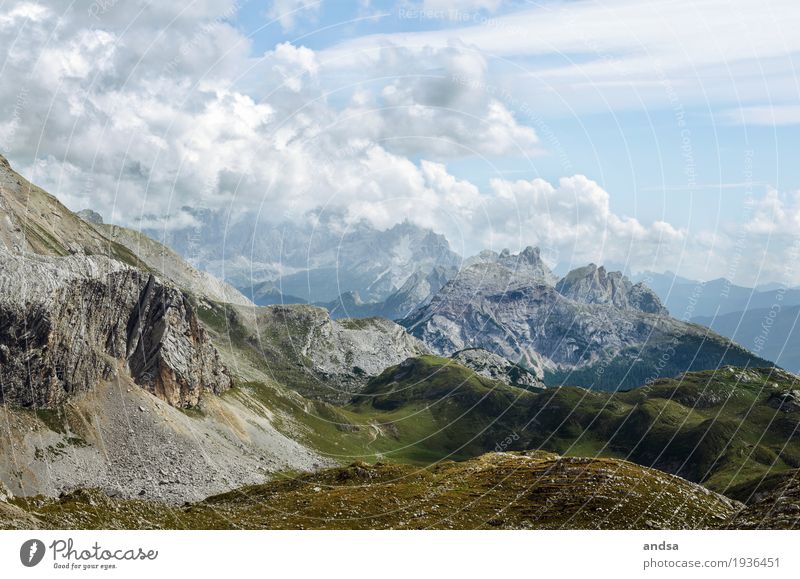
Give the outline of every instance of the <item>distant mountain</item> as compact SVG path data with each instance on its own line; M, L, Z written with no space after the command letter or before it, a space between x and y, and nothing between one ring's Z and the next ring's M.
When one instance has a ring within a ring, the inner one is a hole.
M417 308L428 303L439 290L451 279L457 275L458 270L454 267L436 266L429 270L418 270L409 277L402 286L387 297L384 301L376 302L364 302L358 292L353 291L344 293L335 300L325 303L318 304L328 309L334 318L351 317L358 318L378 316L394 320L400 320L404 318Z
M598 267L594 264L590 264L584 267L576 269L570 272L556 284L556 290L565 297L588 304L603 304L612 305L618 308L636 310L648 313L668 315L668 311L654 294L652 290L642 283L633 284L620 272L607 272L603 266Z
M250 299L256 304L260 306L277 305L281 304L285 305L290 304L306 304L307 301L298 297L284 294L275 286L274 282L268 281L255 284L244 290L249 292Z
M661 376L674 376L684 371L715 368L722 364L770 366L769 362L705 328L669 317L655 294L643 284L633 284L623 276L592 265L574 270L558 281L543 262L537 249L528 247L519 254L485 252L445 285L428 303L411 313L401 323L438 354L448 355L468 347L480 347L528 367L545 369L545 382L551 385L565 383L603 389L630 388Z
M778 307L752 309L744 312L735 312L712 317L699 317L692 320L712 329L794 373L800 373L800 306L783 306L778 303Z
M383 301L399 289L415 274L427 275L436 267L452 268L460 266L461 259L450 247L445 237L405 221L385 230L378 230L363 221L345 228L343 216L334 214L308 214L304 222L263 223L251 214L229 218L221 212L186 207L181 210L196 223L192 226L172 230L144 229L145 233L173 248L196 266L225 279L258 303L265 288L310 303L325 303L333 301L346 292L357 292L365 303Z
M786 305L800 305L800 289L783 287L770 284L756 288L750 288L737 285L723 278L702 282L681 277L669 272L662 274L646 272L632 277L653 289L672 316L686 320L768 307L777 302Z

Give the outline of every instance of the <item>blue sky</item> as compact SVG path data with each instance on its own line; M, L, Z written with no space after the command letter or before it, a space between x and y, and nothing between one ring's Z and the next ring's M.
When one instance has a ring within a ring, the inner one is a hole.
M800 168L795 160L800 143L800 85L796 70L800 8L790 0L755 3L736 0L574 0L570 1L424 0L334 2L199 0L176 7L141 0L101 4L80 0L65 7L56 2L14 1L0 21L0 42L6 56L2 69L0 144L13 162L75 209L92 206L114 221L135 225L158 216L168 228L185 226L191 219L179 211L182 205L206 206L240 212L259 209L272 220L306 220L321 206L342 215L344 227L362 218L381 228L407 218L445 234L457 250L468 254L487 247L538 245L563 267L592 261L620 264L632 271L677 269L688 277L707 279L725 275L743 283L800 283L800 272L786 267L795 258L800 217Z
M744 204L749 194L762 194L767 186L785 190L800 189L800 164L792 161L800 147L800 123L779 124L739 123L725 114L739 104L732 91L730 96L687 105L684 110L691 136L696 178L686 178L687 163L672 104L642 95L642 100L618 107L611 103L578 115L560 109L541 115L576 170L597 181L612 194L612 207L646 221L663 218L686 227L697 226L699 218L741 221L745 213ZM494 21L517 14L560 9L564 2L491 2L441 3L426 7L424 2L398 2L392 0L365 2L297 2L289 12L293 23L288 29L259 2L246 1L232 22L252 39L254 53L268 52L277 44L288 40L320 52L352 39L376 34L389 35L429 31L458 40L460 28L481 24L490 29ZM517 178L541 177L552 181L564 175L564 161L551 149L531 161L516 156L493 160L505 171ZM511 57L517 67L535 73L538 68L603 58L588 45L584 54L539 54L529 57ZM493 169L468 159L449 162L448 167L453 174L484 185L493 174ZM532 80L527 88L523 83L513 83L512 96L534 102L538 84ZM747 185L742 162L748 151L753 151L752 183ZM769 105L769 82L764 83L764 101ZM602 89L597 87L595 98L603 98ZM713 84L718 81L711 77L700 81Z

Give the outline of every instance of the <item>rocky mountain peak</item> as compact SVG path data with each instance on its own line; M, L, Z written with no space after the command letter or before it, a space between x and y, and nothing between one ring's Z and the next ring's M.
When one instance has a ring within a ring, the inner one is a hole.
M97 224L98 215L91 211L78 216L42 189L26 181L3 160L0 165L0 374L4 378L0 401L27 407L53 407L118 375L127 375L142 387L173 406L186 407L197 405L204 390L219 393L231 387L231 377L200 323L188 295L177 284L197 273L183 263L185 276L170 276L168 252L163 247L149 265L119 241L124 231ZM192 288L198 297L204 297L205 284L199 281Z
M464 271L478 264L495 264L505 269L512 279L508 280L512 282L533 283L542 283L548 285L555 285L557 278L541 258L539 248L528 246L518 254L514 254L506 247L499 253L489 250L484 250L464 262Z
M572 270L556 284L556 290L562 295L577 302L591 304L609 304L622 309L635 309L646 313L661 314L667 314L666 310L654 292L641 283L635 285L619 271L609 272L602 266L591 263L585 266Z

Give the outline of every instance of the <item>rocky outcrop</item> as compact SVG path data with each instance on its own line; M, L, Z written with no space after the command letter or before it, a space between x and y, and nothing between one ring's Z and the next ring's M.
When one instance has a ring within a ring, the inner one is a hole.
M455 353L451 358L480 375L512 385L527 389L542 389L546 386L541 382L543 371L540 367L531 371L496 354L480 348L470 348Z
M91 224L74 214L50 194L28 181L12 169L7 159L0 155L0 247L12 253L27 252L52 256L63 256L75 254L98 255L107 255L125 263L137 266L143 266L128 250L104 237Z
M152 275L105 257L74 256L58 258L29 255L13 255L0 251L0 373L3 377L2 402L29 407L53 407L111 377L121 368L127 368L135 382L175 407L196 406L203 391L222 392L231 386L231 379L197 319L191 305L181 291Z
M7 502L13 498L13 495L3 482L4 481L0 480L0 502Z
M434 295L439 292L446 283L456 275L457 271L454 267L447 267L437 266L429 271L418 270L407 279L405 283L384 302L380 315L392 319L400 319L404 318L417 308L430 302Z
M609 304L622 309L635 309L646 313L668 315L668 311L664 308L656 294L642 283L634 284L620 272L607 272L603 266L598 267L594 263L587 266L575 269L570 272L556 284L557 291L564 296L577 302L592 304Z
M793 389L785 392L776 392L771 395L767 402L768 405L785 413L797 412L800 411L800 389Z
M301 393L334 401L347 400L352 393L360 391L371 377L378 375L386 368L414 356L429 353L428 349L401 326L384 318L344 319L332 320L325 309L306 305L277 305L258 309L257 328L262 354L270 368L285 367L303 371L304 378L287 380L287 386L299 389Z
M93 210L89 209L86 209L79 211L75 214L85 221L97 225L103 225L104 221L101 215Z
M797 529L800 524L800 469L793 469L784 471L772 473L749 483L731 489L730 495L746 503L746 507L738 512L735 517L725 526L736 529L782 529L786 530Z

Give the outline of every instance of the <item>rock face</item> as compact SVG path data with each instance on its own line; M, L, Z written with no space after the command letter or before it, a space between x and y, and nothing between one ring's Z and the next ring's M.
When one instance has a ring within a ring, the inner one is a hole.
M3 482L4 481L0 480L0 502L7 502L14 497L13 495Z
M787 392L777 392L772 395L767 402L768 405L785 413L796 412L800 411L800 389L794 389Z
M480 375L512 385L528 389L541 389L546 388L542 382L543 372L541 368L537 368L535 372L529 370L511 362L505 358L479 348L472 348L456 352L451 358Z
M730 493L733 497L745 502L746 507L738 512L727 526L728 528L743 529L797 529L800 524L800 469L792 469L770 474L744 485L731 489Z
M379 374L386 368L413 356L428 353L428 349L398 324L382 318L346 319L332 320L325 309L306 305L278 305L258 309L257 325L267 365L301 367L306 376L305 380L290 380L287 386L299 388L301 393L335 401L345 400L353 393L361 390L370 378Z
M529 248L518 254L484 252L443 287L429 303L413 312L401 323L435 352L447 356L466 348L483 348L529 368L543 367L550 372L553 385L564 380L571 384L610 389L636 386L660 376L673 376L683 371L713 368L719 364L768 366L772 364L704 328L669 318L655 296L645 288L634 286L623 277L592 266L572 273L558 283L535 249Z
M512 277L529 282L540 283L547 285L555 285L557 278L541 258L540 249L528 246L518 254L513 254L507 249L503 249L499 254L490 250L484 250L474 257L469 259L464 263L465 267L482 264L496 264L511 273Z
M622 309L632 309L653 314L668 315L668 311L664 308L656 294L642 283L633 284L620 272L607 272L603 266L598 267L594 264L590 264L584 267L573 270L556 284L556 288L559 293L572 300L588 304L609 304Z
M189 407L197 403L203 391L222 392L231 386L231 380L199 323L189 302L179 290L149 274L104 257L73 256L61 258L27 255L21 256L0 252L0 371L3 377L2 402L23 406L53 407L111 377L121 368L126 366L135 382L174 406Z

